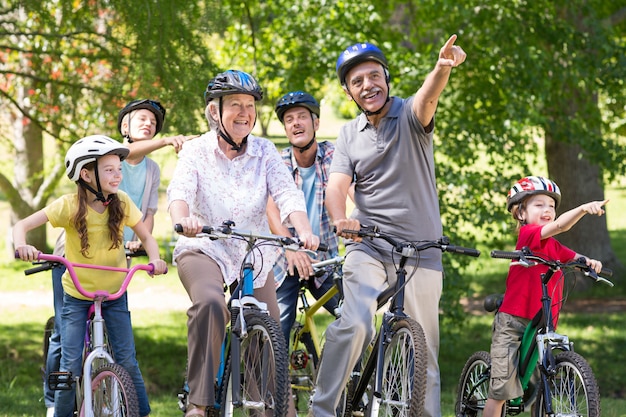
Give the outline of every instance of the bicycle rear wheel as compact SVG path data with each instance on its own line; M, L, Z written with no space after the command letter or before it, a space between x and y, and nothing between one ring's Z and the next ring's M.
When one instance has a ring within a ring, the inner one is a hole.
M106 363L100 366L94 373L92 379L92 404L88 405L83 402L80 413L81 417L85 415L85 408L90 406L93 412L96 417L106 417L110 416L121 417L140 417L136 390L131 377L128 373L121 365L117 364Z
M223 416L286 416L287 412L290 387L288 377L287 354L284 338L278 325L273 319L266 314L255 310L244 310L248 336L241 340L240 358L229 357L226 368L224 381L227 385L227 389L223 390L221 405ZM236 404L233 400L233 389L232 376L234 359L239 362L239 368L241 384L238 388L240 399Z
M599 389L591 368L585 359L577 353L565 350L556 356L556 374L548 380L552 397L554 416L600 417L600 402ZM542 381L535 407L535 416L542 417L546 415L545 411L546 407Z
M482 416L488 393L489 387L491 360L489 352L479 351L471 355L464 365L458 385L455 409L455 415L458 417L473 417Z
M382 368L382 385L379 399L375 392L369 403L367 416L397 416L414 417L423 415L425 396L427 360L425 337L422 328L414 319L404 318L395 322L392 327L391 342L385 346Z

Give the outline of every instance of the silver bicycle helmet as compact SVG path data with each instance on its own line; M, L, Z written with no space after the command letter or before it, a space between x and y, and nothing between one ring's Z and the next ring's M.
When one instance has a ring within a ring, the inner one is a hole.
M206 105L214 99L222 97L226 95L235 94L245 94L252 95L257 102L263 99L263 91L253 76L245 72L237 70L228 70L219 74L208 83L204 96Z

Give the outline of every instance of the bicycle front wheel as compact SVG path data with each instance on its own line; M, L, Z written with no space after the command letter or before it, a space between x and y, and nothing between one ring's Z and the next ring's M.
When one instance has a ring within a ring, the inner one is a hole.
M287 416L289 388L287 356L284 338L277 323L268 315L255 310L244 310L247 332L247 336L241 340L240 358L229 358L225 372L225 380L227 384L227 389L223 390L222 411L222 416ZM233 387L232 375L235 370L239 372L241 382L239 387ZM233 401L233 392L238 389L239 401ZM232 364L234 360L238 361L238 368Z
M555 416L600 417L600 402L599 389L591 368L587 362L580 354L565 350L556 356L556 374L547 380L552 398L552 405ZM546 416L546 404L542 381L535 408L535 416L540 417Z
M382 367L382 381L379 398L376 392L371 399L368 409L368 416L398 416L413 417L423 415L425 396L427 360L425 335L422 328L414 319L404 318L394 323L392 327L391 342L385 346Z
M94 373L92 379L92 405L83 403L81 406L80 417L85 416L85 407L91 407L95 417L107 417L111 416L120 417L140 417L139 412L138 400L135 387L131 377L128 373L121 365L117 364L106 363L100 366Z
M466 362L462 371L457 390L457 395L455 409L455 415L458 417L473 417L482 416L487 398L489 388L491 360L489 352L480 351L473 353Z

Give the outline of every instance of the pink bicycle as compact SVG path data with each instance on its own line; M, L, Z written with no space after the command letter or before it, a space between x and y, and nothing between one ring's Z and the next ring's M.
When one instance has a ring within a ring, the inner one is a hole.
M144 270L151 274L155 267L151 264L138 264L129 269L123 268L76 263L72 263L60 256L39 253L37 261L32 263L38 266L25 271L26 275L51 269L60 265L65 266L77 290L84 296L93 300L93 305L88 313L82 363L82 376L74 376L69 372L51 372L48 379L49 386L55 390L65 390L72 389L72 384L76 385L76 410L81 417L99 417L103 416L138 417L139 411L136 391L131 376L123 367L115 362L109 343L102 311L102 303L107 300L116 300L125 293L132 278L137 271ZM75 268L94 269L125 273L126 276L118 291L112 294L106 291L98 290L91 292L84 289L76 276Z

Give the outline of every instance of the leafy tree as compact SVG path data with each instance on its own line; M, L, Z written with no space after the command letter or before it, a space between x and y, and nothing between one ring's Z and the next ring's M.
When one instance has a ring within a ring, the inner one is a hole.
M468 53L468 60L452 80L454 93L445 98L439 111L447 116L438 126L447 163L439 166L439 176L446 188L455 190L454 197L444 194L444 212L451 225L468 216L474 225L489 224L493 233L503 224L504 207L503 194L518 177L531 174L548 175L562 187L563 200L560 212L589 201L604 199L604 183L624 174L624 135L626 59L625 49L626 5L622 2L576 0L568 2L536 1L492 2L472 1L463 3L434 1L395 2L404 12L404 18L412 23L410 38L416 41L438 34L458 33L460 43ZM584 218L575 228L559 237L565 244L618 270L622 267L611 249L605 218ZM537 162L545 163L546 171L536 172ZM545 161L538 160L539 155L545 155Z
M203 85L196 80L209 78L202 75L212 70L208 49L201 36L211 23L214 14L209 4L203 8L185 1L160 2L151 1L130 8L125 1L97 2L70 2L19 0L8 0L0 10L0 94L3 98L0 106L9 119L5 121L12 129L2 129L0 139L16 154L13 176L4 171L0 174L0 188L11 204L13 221L44 207L64 175L63 157L68 146L80 137L100 132L117 138L117 111L130 99L145 97L157 98L169 109L167 127L175 126L179 130L197 130L198 112L201 108ZM46 248L45 227L31 233L29 240L38 247ZM44 137L52 138L52 150L44 150Z

